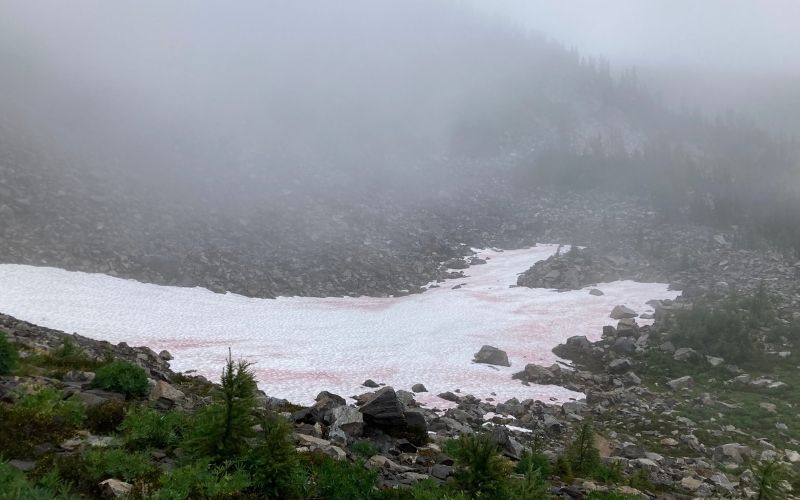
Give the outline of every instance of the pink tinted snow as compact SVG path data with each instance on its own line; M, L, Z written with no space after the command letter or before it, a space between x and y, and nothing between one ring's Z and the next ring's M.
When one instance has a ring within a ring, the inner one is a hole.
M444 282L422 294L393 298L303 298L253 299L231 294L222 295L198 288L164 287L101 275L19 265L0 265L0 311L43 326L106 340L169 350L174 357L173 370L192 370L216 380L230 346L234 354L254 362L260 385L269 395L307 404L323 389L348 397L368 390L360 385L367 378L408 391L414 383L423 383L431 392L417 396L422 402L442 408L450 405L435 394L460 389L462 393L503 402L512 397L563 401L583 395L554 386L524 386L510 377L529 363L549 365L557 359L550 349L573 334L598 339L603 325L614 323L607 315L616 304L624 304L640 313L652 310L645 303L651 299L674 298L678 292L668 291L665 284L646 284L627 281L597 285L606 295L590 296L588 289L559 293L550 290L513 287L519 273L554 253L558 245L539 245L533 248L509 251L479 251L479 256L491 258L488 263L464 270L467 277ZM495 367L472 363L473 354L485 343L507 351L512 367Z

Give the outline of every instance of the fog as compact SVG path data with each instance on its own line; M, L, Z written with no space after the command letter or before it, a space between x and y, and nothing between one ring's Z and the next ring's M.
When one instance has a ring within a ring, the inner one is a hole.
M701 130L721 112L733 110L771 132L790 135L800 129L797 116L800 61L792 54L800 36L791 24L800 7L790 1L750 2L735 1L503 2L440 0L313 2L244 1L233 4L211 1L1 0L0 5L0 125L35 145L31 148L79 170L110 173L125 187L136 186L207 200L253 199L260 204L271 193L301 192L346 199L352 194L381 192L422 201L454 195L465 184L504 179L503 168L540 168L539 153L553 148L578 154L601 147L627 155L668 144L704 153L697 158L719 157L719 141ZM691 124L678 115L692 109ZM723 144L742 144L728 135Z

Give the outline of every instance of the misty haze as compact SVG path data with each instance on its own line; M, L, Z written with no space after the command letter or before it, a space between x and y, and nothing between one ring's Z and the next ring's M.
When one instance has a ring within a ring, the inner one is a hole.
M0 498L565 499L800 498L800 207L800 5L792 0L498 0L187 1L181 0L0 0Z

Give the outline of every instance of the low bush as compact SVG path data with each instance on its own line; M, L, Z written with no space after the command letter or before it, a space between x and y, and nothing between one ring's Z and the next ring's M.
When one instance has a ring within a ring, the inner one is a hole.
M310 496L314 498L324 498L328 500L368 500L375 497L374 488L377 478L377 473L364 467L362 462L351 463L344 461L337 461L325 456L312 468L311 477L311 482L315 491Z
M91 432L98 434L110 434L116 432L126 417L127 403L117 400L108 400L99 405L94 406L87 409L87 420L86 425Z
M205 461L199 461L176 469L161 477L159 483L160 487L152 497L156 500L184 500L229 498L239 495L252 484L244 471L234 468L212 465Z
M499 454L497 446L490 436L482 434L473 435L463 435L458 439L448 443L448 450L456 461L455 483L458 489L470 497L491 498L508 498L508 477L512 469L511 464Z
M111 448L105 449L100 448L87 451L83 457L83 461L86 466L87 476L96 482L112 477L129 482L150 478L158 474L149 454L144 452L132 452L118 448Z
M70 337L65 337L61 346L46 354L38 356L33 360L40 366L55 369L58 373L63 374L70 370L87 371L93 372L111 361L110 359L102 360L92 359L79 347L75 343Z
M54 419L66 427L75 428L83 424L86 418L85 406L75 394L64 400L62 392L50 387L46 387L24 395L15 403L15 408L37 419Z
M77 499L77 497L71 495L65 485L56 479L52 475L47 477L43 484L32 484L22 472L4 462L0 462L0 500L68 500Z
M0 375L4 375L9 373L16 368L18 360L18 354L15 346L7 340L5 332L0 331Z
M176 411L171 411L163 413L148 407L138 407L129 411L120 425L120 429L126 446L131 449L142 449L151 448L170 449L176 447L183 437L184 430L187 426L188 417L184 414Z
M302 493L302 486L305 481L305 475L300 465L292 437L293 429L283 417L275 414L267 414L260 423L262 428L257 445L250 449L243 460L244 467L249 473L252 480L252 490L261 497L270 498L297 498Z
M356 456L366 460L377 454L378 452L377 448L368 440L361 440L356 442L351 446L351 450Z
M74 430L85 421L85 412L83 404L74 396L65 400L59 391L51 388L46 388L24 395L14 404L0 404L0 455L10 458L25 458L30 457L35 447L39 444L60 442L70 436Z
M129 397L143 396L147 394L149 387L147 374L144 369L127 361L117 360L103 366L96 371L96 376L93 382L93 386L109 391L121 393Z

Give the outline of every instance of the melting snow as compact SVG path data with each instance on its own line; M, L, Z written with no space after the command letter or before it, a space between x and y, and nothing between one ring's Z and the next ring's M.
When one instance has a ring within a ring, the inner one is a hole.
M466 269L467 278L450 280L422 294L393 298L319 298L285 297L273 300L249 298L232 294L216 294L201 288L165 287L101 275L19 265L0 265L0 311L26 321L99 339L170 350L175 359L170 363L176 371L193 369L216 381L230 345L234 354L254 362L260 385L269 395L309 404L321 389L348 396L366 391L359 384L368 378L408 391L414 383L423 383L430 392L418 395L417 400L442 408L450 405L434 395L458 389L464 394L504 401L512 397L563 401L583 395L554 386L524 386L510 376L529 363L550 365L557 359L550 349L572 335L584 335L596 341L603 325L613 323L607 316L615 305L624 304L640 313L650 310L647 300L673 298L677 295L663 284L645 284L627 281L599 285L605 294L597 298L584 290L557 293L551 290L508 287L516 282L517 274L555 253L558 245L539 245L531 249L478 252L488 263ZM496 367L472 363L472 356L486 343L507 351L512 367Z

